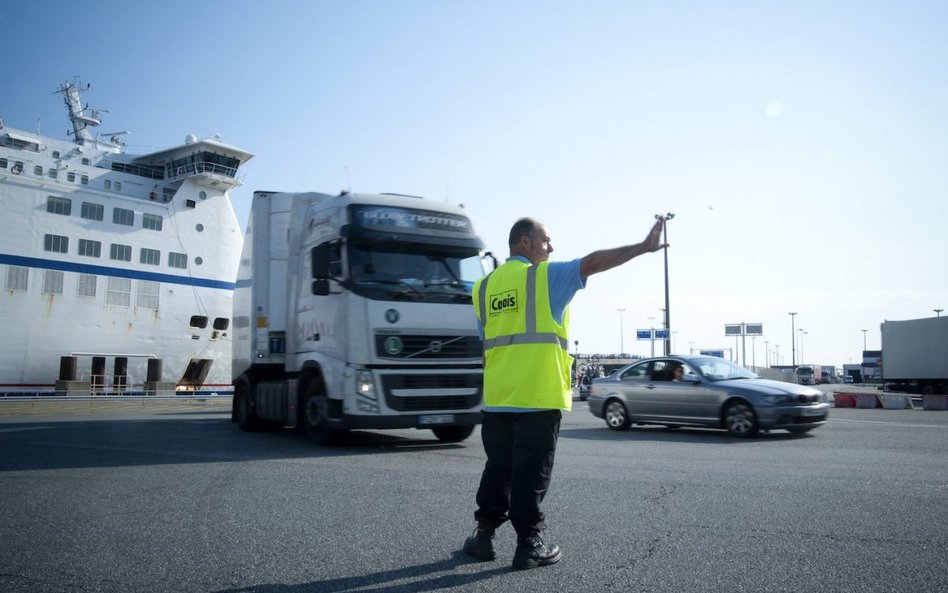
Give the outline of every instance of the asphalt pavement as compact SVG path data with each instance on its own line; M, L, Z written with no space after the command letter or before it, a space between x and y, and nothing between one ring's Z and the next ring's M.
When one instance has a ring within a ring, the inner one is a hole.
M635 427L626 432L612 432L579 401L564 418L552 486L544 505L548 518L547 539L563 548L563 559L556 565L528 571L510 571L515 539L509 525L498 530L498 560L480 564L458 553L473 524L474 495L484 460L477 432L463 444L442 444L425 431L355 432L346 447L316 448L291 430L243 434L229 420L229 402L94 406L14 412L0 403L0 591L379 593L434 591L719 592L948 592L948 462L948 411L833 409L829 424L801 437L777 431L746 441L712 430Z

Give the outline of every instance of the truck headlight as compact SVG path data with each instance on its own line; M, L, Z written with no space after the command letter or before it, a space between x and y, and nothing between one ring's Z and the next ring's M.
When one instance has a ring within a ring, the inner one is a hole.
M371 372L367 370L360 370L355 374L356 386L356 390L358 395L374 400L377 399L374 380Z

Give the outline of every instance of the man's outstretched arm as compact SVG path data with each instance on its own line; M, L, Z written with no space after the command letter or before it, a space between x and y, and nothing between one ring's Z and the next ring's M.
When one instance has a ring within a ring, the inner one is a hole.
M661 234L665 220L664 218L659 218L643 242L610 249L599 250L591 253L582 258L580 269L581 278L585 279L594 274L602 272L621 265L642 254L654 252L667 246L661 242Z

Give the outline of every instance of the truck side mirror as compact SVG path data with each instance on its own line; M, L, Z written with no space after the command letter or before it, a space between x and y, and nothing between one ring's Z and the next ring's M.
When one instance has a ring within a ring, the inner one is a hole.
M317 296L325 296L330 293L329 286L329 281L326 279L315 279L312 283L312 293Z
M330 267L330 245L324 243L313 248L311 256L313 281L311 289L313 294L319 296L324 296L330 293L329 287Z
M329 244L322 244L313 248L312 253L312 277L317 280L329 278Z

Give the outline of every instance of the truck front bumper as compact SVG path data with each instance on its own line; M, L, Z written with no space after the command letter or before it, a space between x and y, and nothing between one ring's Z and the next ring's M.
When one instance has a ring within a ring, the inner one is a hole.
M452 413L439 412L428 414L417 414L390 416L377 416L344 414L339 425L346 428L357 429L388 429L411 428L427 429L442 426L476 425L482 423L482 413L478 412Z

